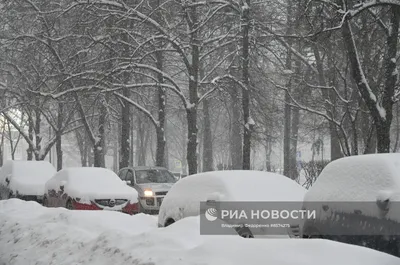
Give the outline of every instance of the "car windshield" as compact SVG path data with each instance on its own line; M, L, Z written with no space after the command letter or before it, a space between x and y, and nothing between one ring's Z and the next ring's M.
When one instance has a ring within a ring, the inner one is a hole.
M147 170L139 170L135 171L137 184L150 183L174 183L177 181L176 180L172 174L166 170L161 170L149 169Z

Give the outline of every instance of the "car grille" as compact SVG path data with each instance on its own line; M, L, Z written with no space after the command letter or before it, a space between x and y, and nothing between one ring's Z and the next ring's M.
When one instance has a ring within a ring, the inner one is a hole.
M127 202L127 200L125 199L110 200L108 199L103 199L101 200L95 200L96 203L102 206L111 207L118 206L116 205L121 205ZM111 202L114 201L115 203Z
M155 192L156 197L157 196L161 196L164 195L164 197L167 193L167 191L163 191L161 192Z

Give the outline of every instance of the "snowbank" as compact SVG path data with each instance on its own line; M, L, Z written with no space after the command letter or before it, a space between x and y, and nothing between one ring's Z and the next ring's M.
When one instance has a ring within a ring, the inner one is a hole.
M236 236L199 236L199 218L193 217L184 219L166 228L156 228L156 221L154 217L142 214L131 216L116 212L101 211L70 211L60 208L45 208L34 202L25 202L15 199L0 202L0 264L17 265L34 264L41 265L48 264L67 265L74 264L99 265L114 264L171 265L182 264L186 265L197 264L240 265L244 264L305 265L335 265L339 264L354 265L399 265L400 259L389 255L365 248L323 240L281 239L260 240L256 239L246 239Z
M133 203L137 202L138 195L136 190L126 185L113 171L104 168L84 167L78 168L67 168L60 171L50 180L46 184L46 190L60 190L60 185L64 184L64 190L71 198L81 198L80 202L89 202L95 199L128 199Z
M18 191L19 194L25 195L29 195L42 196L45 190L45 183L56 173L56 169L47 161L13 161L9 160L11 161L6 161L0 171L0 184L6 186L6 178L9 178L10 182L9 186L10 190L12 190L14 194Z

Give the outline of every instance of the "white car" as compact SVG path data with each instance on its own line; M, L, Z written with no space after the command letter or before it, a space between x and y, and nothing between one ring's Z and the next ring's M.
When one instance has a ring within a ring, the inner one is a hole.
M49 207L64 207L73 210L107 210L118 211L130 214L135 214L139 212L138 192L125 184L113 171L104 168L88 167L80 167L78 168L66 168L58 172L46 183L45 188L46 192L44 198L43 205Z
M158 227L165 227L185 217L200 215L200 202L212 201L237 202L302 202L306 191L304 188L294 181L282 175L268 172L240 170L235 170L231 171L215 171L191 175L178 181L170 190L166 196L161 206L158 218ZM237 233L244 237L253 237L253 233L247 229Z
M10 160L5 162L0 171L0 198L2 199L17 198L25 200L32 200L40 203L42 202L45 189L45 183L57 172L53 165L46 161L24 161Z

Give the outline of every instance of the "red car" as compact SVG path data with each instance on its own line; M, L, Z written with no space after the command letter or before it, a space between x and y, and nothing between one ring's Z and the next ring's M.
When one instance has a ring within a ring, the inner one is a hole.
M43 205L47 207L64 207L73 210L105 210L118 211L130 214L135 214L139 212L138 194L136 190L128 186L112 171L104 168L84 167L78 168L66 168L56 173L51 179L46 182L45 189L45 193L43 201Z

